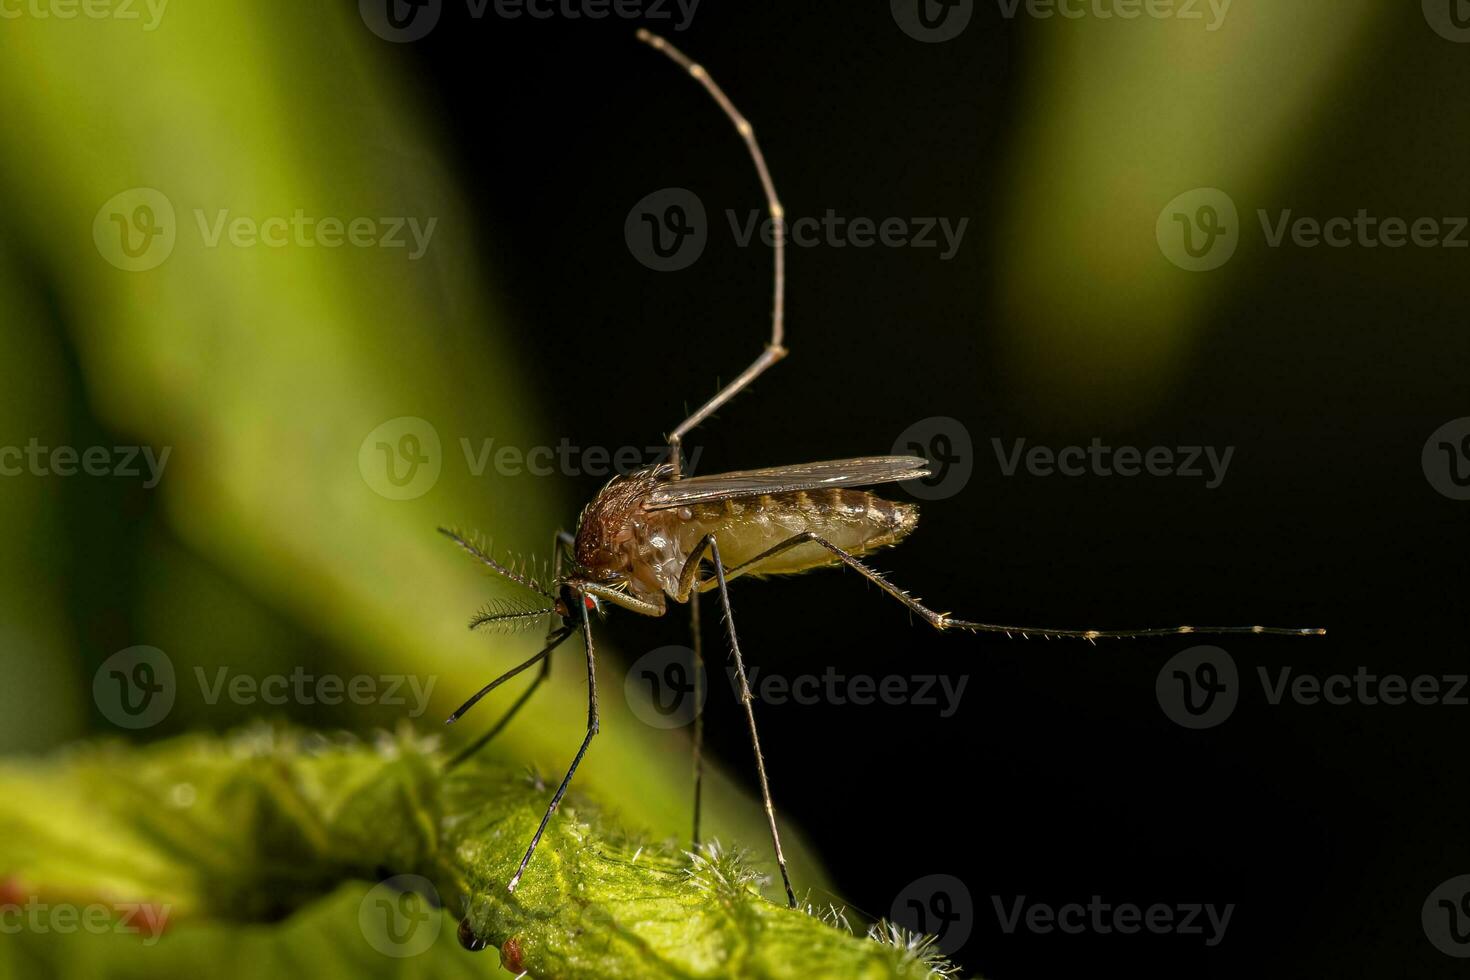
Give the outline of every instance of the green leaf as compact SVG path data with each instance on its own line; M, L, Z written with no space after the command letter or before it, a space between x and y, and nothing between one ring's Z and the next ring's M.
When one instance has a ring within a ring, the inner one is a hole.
M459 943L498 948L505 968L534 977L801 977L916 978L950 973L928 944L881 923L869 937L853 935L839 910L788 909L761 896L762 879L738 854L711 844L687 854L669 842L648 841L573 791L556 813L517 892L506 888L550 798L552 785L487 760L474 760L446 775L436 741L405 731L369 741L259 726L226 738L184 736L138 750L117 744L89 745L47 762L11 763L0 769L0 927L10 934L0 948L0 975L245 977L276 966L293 975L485 976L495 973L495 956L467 953Z

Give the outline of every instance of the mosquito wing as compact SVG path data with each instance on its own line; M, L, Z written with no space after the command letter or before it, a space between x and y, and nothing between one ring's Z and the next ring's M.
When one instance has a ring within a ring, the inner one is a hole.
M695 503L717 501L733 498L821 488L863 486L909 480L930 475L929 464L924 458L901 456L879 456L799 464L694 477L659 484L645 497L644 506L649 509L665 509Z

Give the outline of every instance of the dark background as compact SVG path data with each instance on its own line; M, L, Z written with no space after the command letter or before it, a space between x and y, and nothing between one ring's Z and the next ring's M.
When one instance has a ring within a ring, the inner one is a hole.
M1128 390L1058 380L1019 370L1009 230L1020 184L1057 189L1076 177L1064 158L1017 175L1018 147L1049 105L1034 90L1076 24L1003 17L982 2L963 35L932 46L904 35L885 6L702 1L691 25L608 19L468 19L461 2L422 41L396 46L373 37L391 99L427 114L454 181L386 143L361 150L402 169L407 183L466 188L473 213L445 215L445 264L412 267L403 280L432 296L431 277L481 253L501 323L483 325L507 364L486 365L481 399L506 442L523 436L494 383L509 368L532 395L535 431L585 447L654 443L756 355L769 330L769 251L735 246L723 216L762 202L739 138L694 81L637 42L642 24L666 33L707 68L755 124L789 217L942 215L970 219L960 253L941 262L933 249L792 247L788 252L788 358L692 437L702 472L890 452L909 426L936 415L957 419L973 440L973 478L950 499L924 503L918 532L873 563L937 608L993 622L1098 628L1225 622L1327 627L1326 639L1225 638L1241 674L1240 704L1222 724L1201 732L1172 722L1154 684L1186 639L1083 644L935 633L849 572L822 572L731 589L744 652L764 674L967 679L959 710L948 719L935 706L757 704L772 786L781 818L819 844L836 893L809 896L855 910L854 919L884 917L911 883L931 874L958 877L970 895L954 899L973 928L957 957L966 970L996 979L1073 976L1085 968L1140 976L1449 976L1461 963L1436 951L1419 921L1428 894L1470 866L1464 787L1464 706L1269 704L1256 668L1441 677L1465 672L1466 507L1432 488L1420 465L1425 440L1444 423L1467 415L1466 249L1268 249L1253 226L1233 260L1210 274L1207 298L1184 312L1193 333L1168 377ZM8 750L32 727L37 745L55 732L119 732L87 704L86 681L106 654L143 639L184 658L192 626L220 662L361 669L323 609L319 630L281 592L319 597L339 582L281 562L282 522L238 575L251 589L248 616L207 618L230 609L239 533L199 547L220 532L219 512L180 535L191 499L174 506L127 483L70 481L52 524L15 515L16 582L62 581L68 627L87 658L72 687L15 699ZM1266 150L1241 139L1240 153L1274 153L1244 191L1235 156L1219 160L1221 186L1232 187L1247 225L1256 209L1350 216L1361 208L1383 217L1470 215L1470 123L1462 108L1470 48L1435 36L1416 3L1367 17L1357 44ZM203 189L142 161L229 139L234 106L218 107L218 130L175 133L170 109L152 155L117 153L118 136L76 107L79 156L105 165L105 195L31 223L69 245L50 253L0 229L28 287L47 364L16 358L15 376L57 396L62 434L24 418L15 431L92 446L147 437L183 448L210 447L169 412L142 433L115 429L116 399L93 391L112 336L58 329L108 297L143 295L152 315L178 334L140 332L169 352L185 336L217 337L209 363L240 361L239 384L291 373L249 372L289 346L233 342L233 319L150 305L165 276L113 275L84 234L97 203L113 190L154 182L177 200L250 212L258 175L265 198L314 212L349 206L267 172ZM1235 447L1227 479L1209 491L1201 480L1003 475L991 439L1081 445ZM993 902L1235 905L1223 943L1208 949L1202 936L1005 933ZM663 187L689 187L711 218L709 245L693 267L659 274L637 263L623 236L634 202ZM330 87L312 72L359 63L294 22L257 26L276 61L246 64L240 91ZM602 477L486 484L484 512L463 513L459 498L429 498L401 519L423 541L435 522L501 520L504 499L591 499ZM348 451L333 441L288 443L326 459L353 491L370 496L351 462L366 429L393 414L456 418L429 396L391 392L338 418ZM1300 48L1305 62L1334 11L1362 6L1301 2L1300 37L1254 35L1261 7L1235 0L1229 50ZM681 615L652 620L613 610L606 690L640 652L686 640ZM743 715L718 671L705 719L713 753L756 792ZM358 368L458 349L417 321L384 336L358 314L365 353ZM273 260L260 252L181 255L164 272L230 282ZM1062 261L1027 272L1082 295L1129 290ZM300 461L275 478L309 499L352 499ZM1201 109L1199 130L1230 137L1277 108L1270 100L1213 118ZM395 725L400 715L297 707L315 725ZM314 420L268 412L281 392L256 390L260 432L311 431ZM1159 102L1186 100L1207 67L1180 53ZM12 211L33 196L31 161L12 152ZM317 310L285 295L267 312L289 327ZM395 525L364 523L366 547L393 556ZM162 594L180 630L160 629L136 611ZM1087 356L1047 335L1058 379ZM386 199L403 213L438 213L440 197ZM331 384L352 367L320 366L323 400L357 390ZM148 737L204 724L182 710ZM714 665L723 647L708 603L706 648ZM1102 248L1127 236L1116 226L1086 225ZM546 540L542 529L485 527L513 540ZM1109 73L1069 80L1081 89L1124 85ZM206 68L217 57L232 72L235 49L187 56ZM567 727L534 707L517 724ZM130 78L143 46L103 77ZM282 143L315 149L314 133L282 133ZM314 178L323 168L310 152L290 157ZM222 730L239 723L227 710L201 713ZM1168 195L1133 217L1149 230ZM91 292L62 275L106 273ZM16 403L42 398L21 383L6 386ZM1208 167L1170 195L1216 179Z
M992 296L1003 157L1025 105L1018 90L1040 25L1005 21L983 4L963 38L941 46L911 43L883 9L705 2L677 43L705 65L755 124L789 214L970 216L971 229L953 262L916 249L789 250L789 358L690 441L703 447L702 472L884 452L907 425L936 414L961 419L976 443L975 475L958 497L925 505L918 533L876 563L939 608L992 621L1111 627L1210 621L1328 626L1328 639L1228 638L1244 684L1239 708L1221 727L1188 732L1163 715L1154 692L1160 665L1192 642L1157 640L1088 645L935 634L850 573L737 585L733 592L747 659L770 672L969 676L959 712L947 719L922 706L757 706L779 811L818 839L840 889L830 900L878 916L918 876L952 873L969 887L975 927L958 960L997 979L1125 969L1135 976L1449 975L1456 963L1427 944L1418 917L1429 890L1467 867L1462 707L1269 705L1254 674L1258 665L1317 674L1464 672L1465 507L1434 492L1418 463L1428 433L1465 412L1464 252L1409 250L1379 256L1245 246L1185 368L1164 401L1138 419L1048 412L1019 390L998 357ZM751 168L727 123L692 81L631 39L632 24L521 20L443 29L408 49L493 237L515 317L538 325L516 354L560 432L582 445L650 444L757 354L767 329L769 252L734 247L722 211L760 203ZM1344 75L1282 171L1279 200L1306 213L1351 214L1359 207L1464 214L1464 187L1437 199L1410 180L1409 168L1461 168L1463 156L1429 163L1398 134L1453 103L1429 100L1455 51L1407 10ZM1114 445L1236 445L1225 485L1210 492L1198 480L1002 477L989 439L1083 446L1095 435ZM1005 934L991 900L1235 903L1224 943L1208 949L1200 936ZM661 275L636 263L623 240L623 220L635 200L666 185L694 189L715 223L705 255L689 270ZM715 754L755 785L739 708L721 680L706 711ZM622 650L682 642L683 622L613 614ZM1435 150L1464 145L1446 133Z

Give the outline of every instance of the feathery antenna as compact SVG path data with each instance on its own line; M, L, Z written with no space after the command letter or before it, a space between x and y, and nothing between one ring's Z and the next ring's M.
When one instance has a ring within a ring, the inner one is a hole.
M496 560L478 546L461 535L457 531L443 527L438 527L439 532L447 536L473 557L506 578L549 599L556 598L532 578Z

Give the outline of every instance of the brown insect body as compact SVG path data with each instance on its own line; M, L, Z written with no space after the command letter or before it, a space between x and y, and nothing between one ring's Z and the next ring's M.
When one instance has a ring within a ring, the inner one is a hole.
M583 512L576 537L575 561L589 578L604 584L623 584L633 596L663 606L665 595L685 603L688 593L681 594L680 576L689 557L704 536L713 535L728 568L750 575L793 574L839 562L829 549L815 543L801 544L740 569L774 547L802 533L813 533L855 556L902 541L917 525L918 509L915 504L892 502L865 490L828 486L723 496L709 500L694 500L678 506L659 505L654 492L669 485L666 466L636 472L611 481Z

